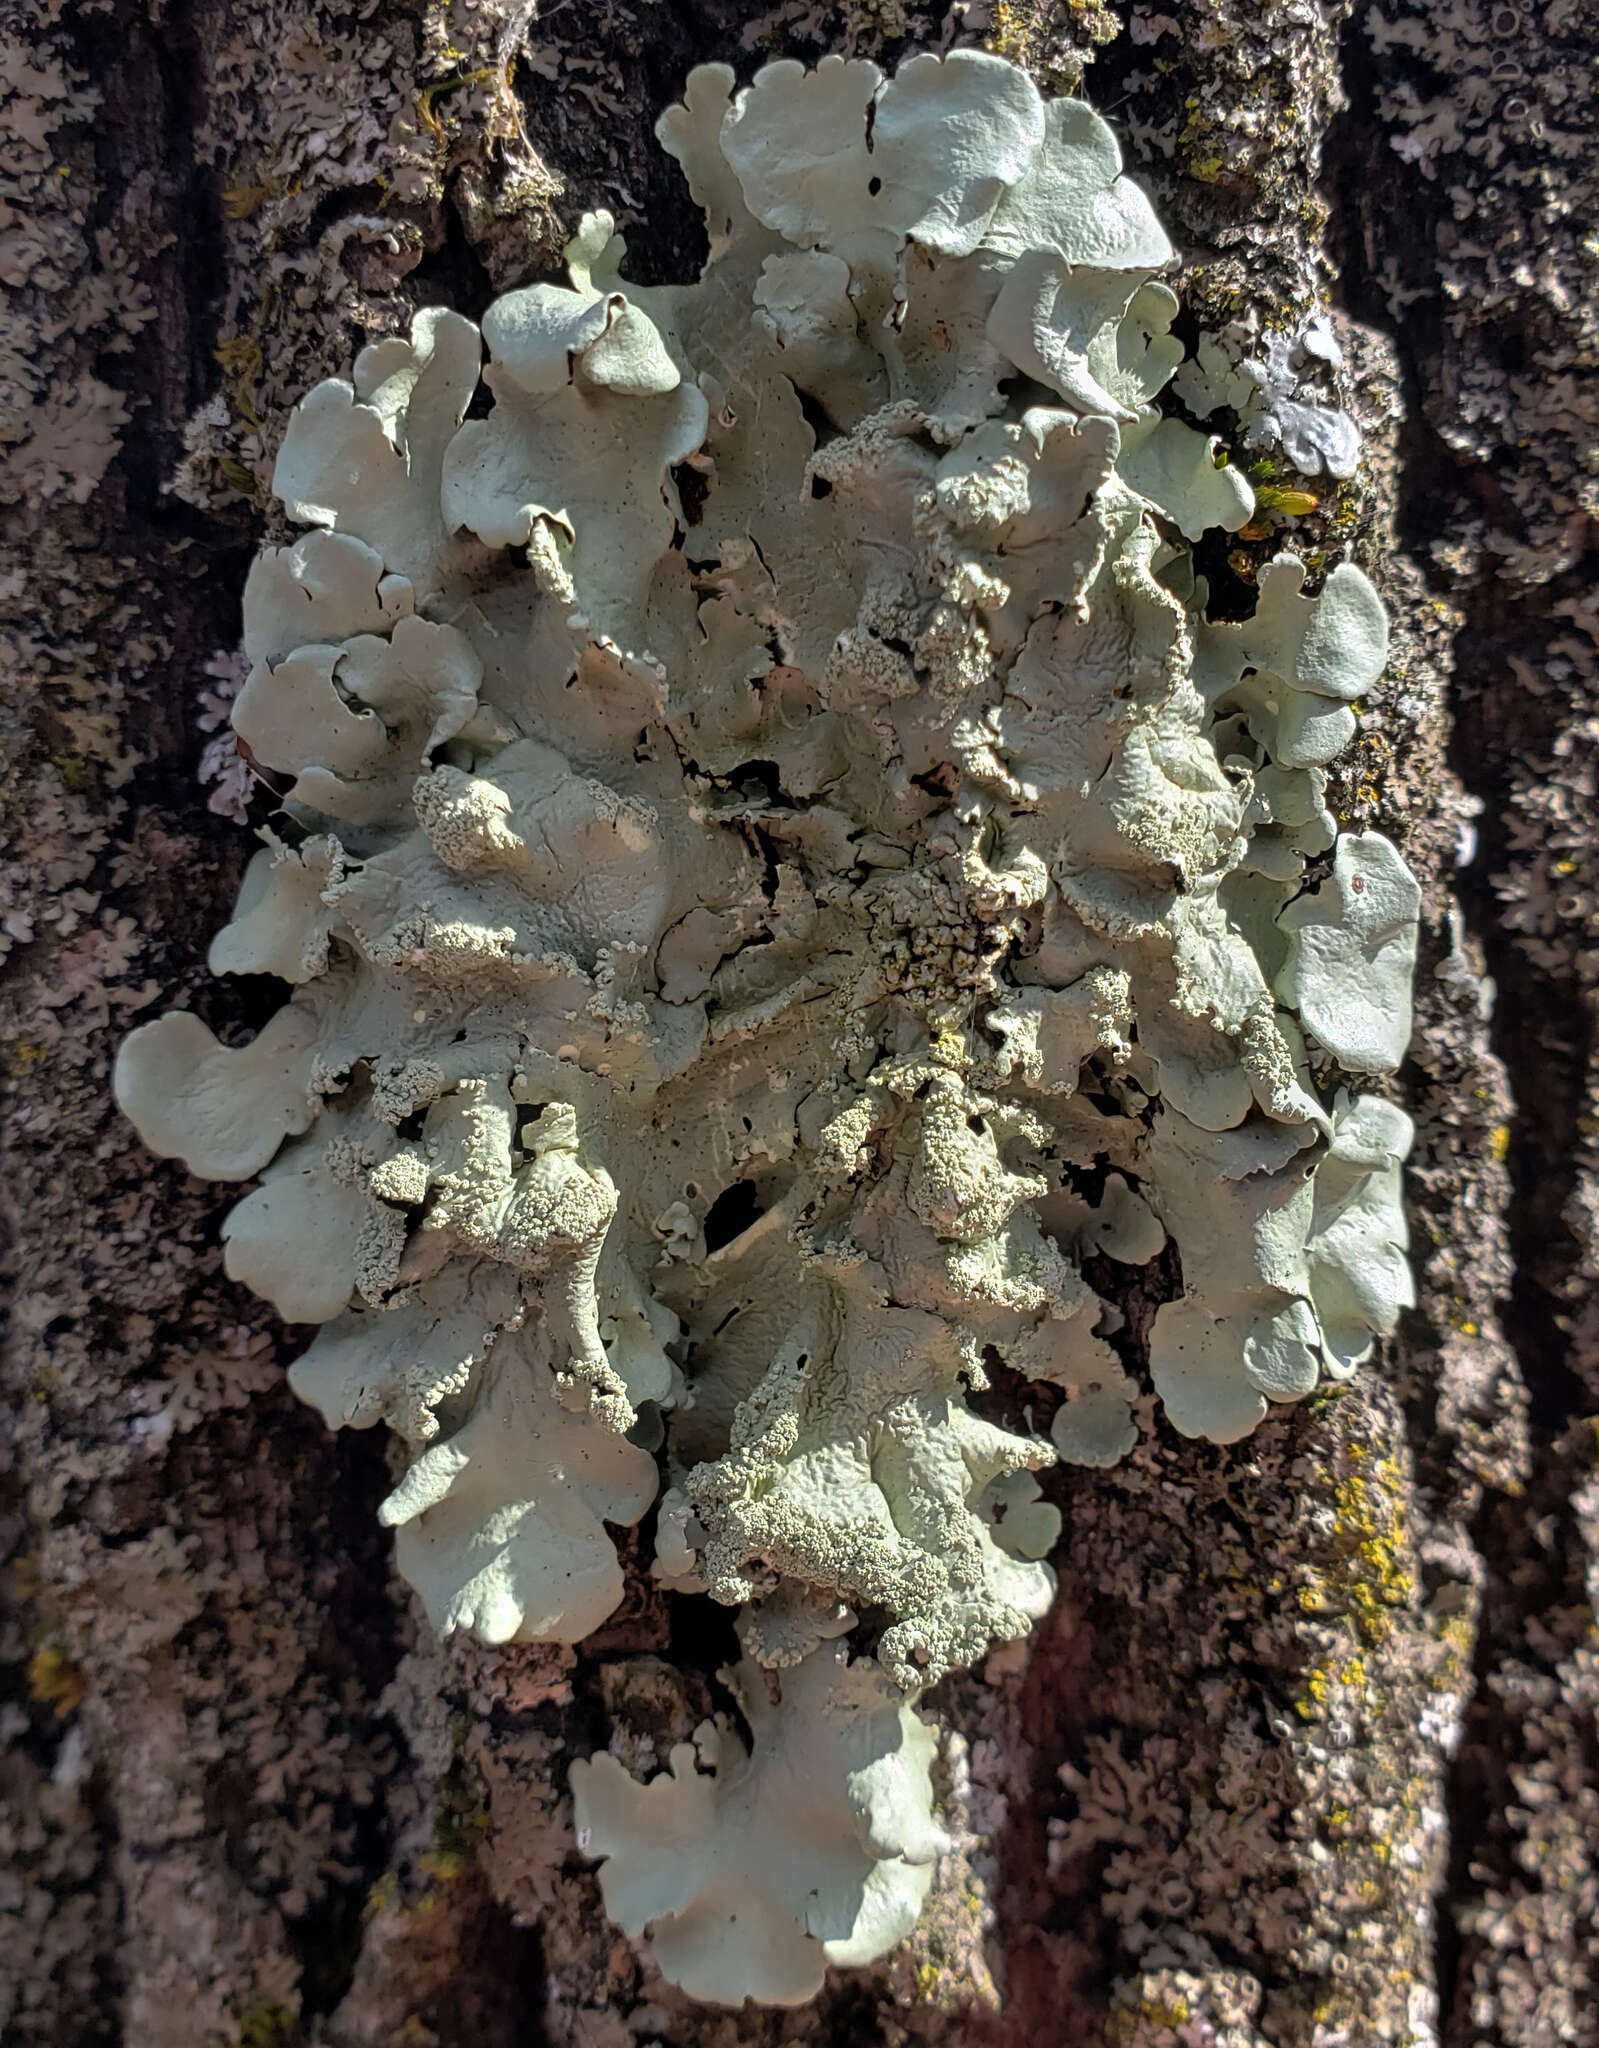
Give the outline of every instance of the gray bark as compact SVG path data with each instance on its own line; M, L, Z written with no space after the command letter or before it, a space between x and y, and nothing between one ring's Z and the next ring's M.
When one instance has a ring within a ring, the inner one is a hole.
M0 12L0 516L5 546L2 1065L8 1080L9 1442L0 1473L0 2034L12 2043L240 2048L898 2042L1541 2048L1599 2043L1599 1308L1599 1074L1594 1048L1599 609L1594 598L1596 278L1593 0L1190 0L1182 7L1024 0L944 17L890 0L752 10L732 0L514 7L375 0L352 13L312 0L10 0ZM243 568L271 525L269 457L293 399L423 302L479 313L493 290L549 273L584 206L636 221L640 274L673 275L698 259L693 209L649 131L694 61L847 48L889 58L959 30L1107 111L1189 260L1181 288L1198 327L1280 333L1331 303L1368 459L1347 488L1280 474L1321 499L1295 543L1371 569L1395 614L1395 653L1339 808L1394 835L1427 887L1417 1035L1404 1083L1420 1129L1410 1186L1422 1304L1379 1369L1222 1451L1154 1429L1123 1468L1047 1479L1066 1516L1058 1606L1027 1646L944 1688L966 1750L945 1791L968 1847L909 1951L791 2015L722 2015L662 1990L605 1923L563 1801L566 1762L622 1726L693 1722L722 1651L636 1575L624 1610L576 1653L440 1651L417 1625L371 1512L387 1481L379 1433L330 1437L282 1383L294 1340L220 1275L221 1192L146 1159L108 1102L108 1059L126 1025L183 994L218 1029L253 1029L276 999L207 978L203 958L252 842L206 803L200 694L234 645Z

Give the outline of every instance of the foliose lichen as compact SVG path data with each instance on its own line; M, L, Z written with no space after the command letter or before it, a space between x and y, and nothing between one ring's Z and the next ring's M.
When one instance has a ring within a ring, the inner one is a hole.
M889 79L866 60L696 70L658 131L706 213L710 258L692 285L635 287L607 216L587 216L567 252L570 281L507 292L476 327L435 308L309 395L288 424L274 486L306 536L260 556L249 577L235 733L282 797L211 963L219 973L279 975L296 992L250 1045L227 1047L186 1011L134 1031L117 1061L118 1099L153 1148L219 1180L259 1180L225 1224L227 1270L317 1334L291 1378L334 1426L389 1422L413 1460L380 1512L434 1623L494 1641L577 1641L616 1606L623 1582L606 1526L636 1524L658 1495L658 1576L740 1610L737 1696L752 1742L709 1722L647 1786L606 1756L575 1768L576 1818L612 1915L694 1996L801 2002L831 1964L872 1960L913 1926L939 1853L920 1695L1046 1611L1059 1518L1030 1475L1057 1459L1112 1464L1134 1443L1136 1383L1084 1260L1146 1265L1174 1240L1183 1279L1153 1317L1146 1365L1173 1424L1221 1442L1359 1364L1411 1298L1398 1179L1411 1131L1403 1111L1339 1078L1389 1074L1405 1054L1419 893L1396 849L1374 832L1338 834L1325 782L1386 659L1383 607L1358 568L1338 566L1314 596L1288 553L1263 572L1252 618L1213 620L1189 543L1250 521L1254 493L1220 447L1155 404L1181 359L1169 241L1102 122L997 56L912 57ZM1054 1393L1049 1437L1006 1429L974 1408L995 1362Z

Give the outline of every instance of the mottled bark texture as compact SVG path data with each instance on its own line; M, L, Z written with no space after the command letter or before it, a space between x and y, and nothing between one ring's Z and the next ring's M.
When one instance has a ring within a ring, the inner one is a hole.
M0 519L4 525L3 1062L13 1306L0 1503L0 2035L18 2047L238 2048L897 2042L1536 2048L1599 2043L1599 1422L1599 1064L1595 1058L1599 637L1593 0L1016 1L924 14L900 2L653 0L361 0L6 0L0 49ZM943 1796L964 1842L909 1953L789 2015L721 2015L662 1990L603 1921L561 1790L572 1754L691 1727L729 1642L703 1604L665 1602L636 1568L625 1609L577 1654L443 1652L420 1631L372 1516L386 1478L380 1433L331 1437L283 1386L293 1340L219 1274L220 1192L146 1159L107 1101L108 1054L130 1020L179 998L240 1037L277 998L205 976L202 957L250 848L229 763L202 754L231 684L243 566L277 518L265 484L289 403L422 302L479 313L492 290L548 273L583 206L649 222L634 260L652 278L696 261L699 227L649 128L693 61L846 48L886 57L958 35L981 39L1108 112L1186 254L1192 320L1261 345L1330 305L1367 457L1350 486L1272 471L1292 497L1206 567L1243 585L1288 531L1316 565L1350 554L1378 578L1396 618L1396 652L1338 807L1394 836L1427 886L1418 1030L1402 1093L1420 1125L1410 1185L1423 1304L1382 1366L1225 1451L1180 1441L1149 1411L1143 1447L1116 1471L1048 1476L1066 1518L1058 1608L1033 1639L949 1685Z

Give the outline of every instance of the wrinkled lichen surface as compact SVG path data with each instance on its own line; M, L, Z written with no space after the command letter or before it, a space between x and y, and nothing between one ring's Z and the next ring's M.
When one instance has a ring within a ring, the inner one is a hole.
M575 1767L576 1821L612 1913L693 1996L794 2004L911 1932L941 1852L918 1696L1046 1611L1058 1517L1026 1475L1054 1459L1112 1466L1134 1445L1136 1384L1107 1340L1123 1318L1084 1281L1085 1255L1147 1268L1171 1238L1182 1276L1148 1327L1147 1364L1167 1416L1183 1434L1233 1442L1279 1403L1349 1377L1412 1300L1398 1178L1411 1122L1361 1081L1396 1070L1408 1044L1420 889L1385 837L1336 831L1326 783L1388 654L1385 613L1365 574L1342 563L1313 595L1292 553L1264 564L1248 618L1214 619L1189 543L1249 524L1255 495L1219 444L1153 405L1177 361L1169 241L1099 118L990 54L769 65L737 96L727 67L700 68L659 130L705 210L710 260L691 286L630 287L610 217L589 215L566 253L568 279L499 297L481 324L431 309L298 406L276 460L275 491L308 533L251 568L234 732L282 798L211 965L299 985L250 1045L227 1049L187 1010L138 1028L118 1054L116 1093L149 1144L204 1176L260 1180L223 1224L226 1271L318 1335L290 1379L335 1427L388 1421L414 1454L379 1513L435 1627L501 1641L578 1642L618 1606L624 1585L604 1524L633 1524L653 1503L662 1412L667 1476L654 1569L669 1587L740 1608L751 1754L717 1740L673 1752L678 1789L636 1787L610 1758ZM1001 1368L1056 1395L1049 1439L996 1427L969 1405Z

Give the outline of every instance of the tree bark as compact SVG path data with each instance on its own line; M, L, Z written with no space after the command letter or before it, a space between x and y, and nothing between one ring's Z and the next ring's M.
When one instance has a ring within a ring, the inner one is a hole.
M904 2042L1273 2048L1599 2044L1599 1306L1599 1070L1594 1047L1599 661L1594 74L1599 28L1592 0L1186 0L1013 0L928 13L897 0L751 8L733 0L323 5L317 0L13 0L0 11L0 362L5 684L0 1061L8 1078L11 1444L1 1471L0 2033L20 2047L237 2048ZM942 1790L961 1843L908 1950L791 2014L719 2013L661 1987L607 1924L571 1832L565 1767L620 1727L693 1725L721 1651L634 1572L625 1608L576 1652L442 1650L415 1618L372 1512L388 1481L379 1432L332 1437L283 1385L294 1339L220 1274L221 1191L147 1159L108 1101L108 1060L127 1025L182 995L220 1031L253 1030L277 998L204 971L252 842L201 773L207 698L226 693L249 554L278 530L266 480L289 405L421 303L479 315L494 292L552 271L581 210L609 206L649 280L685 274L701 254L693 206L650 131L694 62L933 47L980 40L1107 112L1183 252L1187 317L1259 341L1330 305L1366 459L1348 487L1307 479L1294 545L1369 568L1393 612L1396 640L1338 808L1393 835L1426 886L1416 1038L1403 1080L1419 1131L1409 1184L1422 1303L1380 1365L1224 1450L1183 1441L1153 1415L1124 1466L1046 1477L1066 1517L1056 1609L1030 1640L941 1689L954 1741Z

